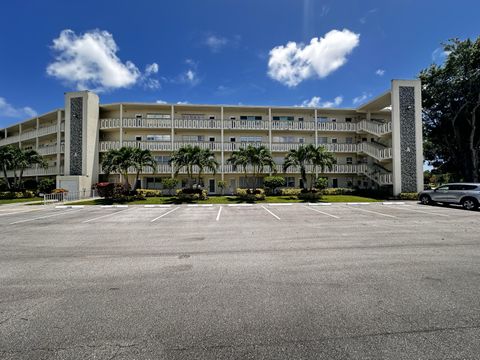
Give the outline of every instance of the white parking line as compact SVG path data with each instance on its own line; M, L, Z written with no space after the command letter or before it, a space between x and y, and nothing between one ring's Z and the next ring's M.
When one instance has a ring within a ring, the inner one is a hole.
M246 204L241 203L239 204L228 204L229 207L249 207L254 205L252 204L246 203Z
M16 212L4 213L0 214L0 216L4 216L11 215L27 213L28 212L42 210L46 210L43 208L38 209L36 208L32 208L34 209L25 210L21 210Z
M213 207L213 204L188 204L187 207Z
M308 206L330 206L333 204L329 203L308 203Z
M173 212L179 209L179 207L177 207L161 215L156 218L155 218L152 220L150 221L153 222Z
M112 213L111 213L94 218L83 221L83 223L87 223L99 219L112 216L125 211L127 211L130 209L124 209L126 210L122 210Z
M220 207L216 217L216 221L219 221L222 210L223 207L221 205Z
M172 206L170 205L162 205L150 204L148 205L144 205L145 208L168 208Z
M268 206L291 206L294 204L290 203L272 203L268 204Z
M432 215L442 216L444 217L448 217L451 215L437 213L435 212L431 212L420 210L413 209L411 208L402 207L400 208L394 208L397 209L409 211L421 213ZM385 206L391 208L393 208L390 206Z
M339 219L340 217L321 211L320 210L305 206L304 207L306 208L313 211L329 216L334 218Z
M279 220L280 220L280 217L279 217L265 207L264 206L260 206L274 217Z
M384 202L381 204L386 205L406 205L405 202Z
M81 209L77 210L64 211L54 214L44 216L28 219L21 220L14 222L10 223L10 225L22 223L30 221L34 221L40 219L48 218L50 217L62 215L71 213L81 211Z
M386 214L374 211L363 209L358 208L354 206L353 206L348 207L359 211L361 211L376 214L378 215L392 218L396 218L396 216Z

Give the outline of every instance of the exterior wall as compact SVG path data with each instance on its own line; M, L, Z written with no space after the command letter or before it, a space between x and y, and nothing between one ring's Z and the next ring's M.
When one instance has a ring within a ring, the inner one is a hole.
M423 157L421 103L421 84L419 80L392 80L392 140L393 162L393 191L395 196L402 192L418 192L423 190Z
M154 156L169 156L171 152L184 144L192 143L183 136L204 136L205 141L198 145L213 150L221 165L216 176L205 174L204 178L206 187L209 179L215 179L215 185L222 179L229 185L234 179L237 187L242 176L241 170L235 172L227 163L232 151L249 144L241 141L243 137L261 137L261 143L270 148L280 173L284 157L291 148L297 148L301 143L321 145L326 137L326 149L333 152L338 164L333 173L322 174L329 178L329 185L333 187L333 179L337 179L337 187L355 186L364 187L388 186L392 184L392 173L401 186L411 186L411 175L402 164L406 149L399 145L405 137L405 132L401 135L401 121L394 121L400 118L413 121L403 112L400 117L400 83L395 82L392 86L392 114L379 108L369 108L368 112L351 109L311 109L299 108L145 104L122 104L100 105L97 95L87 91L67 93L65 97L65 111L60 110L0 130L0 143L13 142L24 148L35 148L42 152L52 168L47 174L66 175L58 179L70 186L75 176L78 189L89 188L98 180L100 158L104 151L124 145L150 148ZM419 89L416 82L403 82L401 86L406 87L413 86L414 92L415 154L421 154L421 125L417 117L421 107ZM141 178L172 176L173 170L167 164L159 165L155 175L146 173ZM169 141L146 141L147 135L170 135ZM295 177L295 186L299 185L299 174L291 170L283 176ZM421 174L421 157L415 156L416 174ZM261 116L262 120L241 120L240 116ZM295 120L272 120L277 116L290 116ZM163 118L147 118L147 114L163 114ZM28 174L45 175L32 169ZM32 137L25 136L33 131L39 133ZM393 132L390 126L390 119L394 119ZM214 137L215 141L211 143L209 137ZM235 138L235 144L231 142L230 138ZM137 141L138 136L142 137L142 141ZM61 125L65 116L65 126Z

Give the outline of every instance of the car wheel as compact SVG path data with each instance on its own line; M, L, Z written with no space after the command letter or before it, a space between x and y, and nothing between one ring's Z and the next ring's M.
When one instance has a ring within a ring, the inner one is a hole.
M432 200L431 200L430 196L426 195L422 195L419 200L420 200L420 202L424 205L428 205L432 204Z
M461 203L463 208L467 210L476 210L478 207L478 201L473 198L464 198Z

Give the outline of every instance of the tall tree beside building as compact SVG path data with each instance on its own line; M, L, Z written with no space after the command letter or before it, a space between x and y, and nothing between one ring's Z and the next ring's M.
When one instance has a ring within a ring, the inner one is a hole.
M443 173L454 173L459 180L479 182L480 178L480 60L480 37L473 41L469 39L463 41L456 39L451 40L443 46L446 57L442 65L432 64L429 68L422 70L419 77L422 81L423 115L425 144L425 159L431 163L433 167Z

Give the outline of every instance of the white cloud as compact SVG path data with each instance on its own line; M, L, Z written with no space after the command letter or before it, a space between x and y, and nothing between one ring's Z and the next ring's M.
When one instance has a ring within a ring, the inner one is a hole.
M375 74L379 76L383 76L385 74L385 70L383 69L377 69L375 72Z
M189 85L193 86L197 85L200 81L200 79L197 73L197 69L198 65L196 62L191 59L186 59L185 62L188 66L188 69L181 74L179 75L177 79L173 80L173 82L191 84Z
M99 29L77 35L73 30L63 30L57 38L53 40L52 48L56 54L55 60L46 67L47 74L74 86L79 90L89 89L98 91L102 91L133 86L139 81L143 83L148 87L159 87L158 80L150 79L150 75L158 73L158 65L154 63L147 66L146 71L143 75L135 64L130 61L122 62L117 55L118 47L111 33Z
M339 106L343 101L343 96L339 96L335 97L333 101L321 101L321 97L315 96L314 95L311 99L303 101L301 105L297 105L300 107L306 107L327 108L335 107Z
M347 60L346 58L359 43L359 39L360 35L352 32L348 28L341 31L337 30L332 30L327 33L321 38L312 38L309 44L305 45L301 43L289 42L285 46L281 45L274 48L269 52L270 56L268 64L268 74L271 78L280 82L290 87L295 87L303 81L312 77L324 78L345 64Z
M354 105L356 105L364 102L364 101L372 96L372 94L370 93L363 92L362 95L355 97L352 101Z
M213 52L219 52L222 48L228 44L228 42L229 42L227 38L214 35L211 35L207 36L204 42L210 49Z
M12 118L29 118L34 117L38 114L35 110L30 107L26 106L26 107L17 108L12 105L8 103L6 99L2 97L0 97L0 116Z
M162 100L157 100L156 103L159 104L167 104L167 102Z
M443 63L450 53L449 51L445 51L443 48L439 47L440 48L436 48L432 53L432 61L436 63Z
M187 101L179 101L176 103L180 105L183 104L189 104L189 102Z

